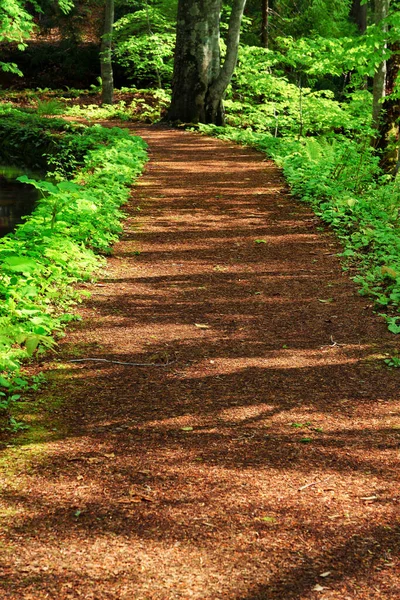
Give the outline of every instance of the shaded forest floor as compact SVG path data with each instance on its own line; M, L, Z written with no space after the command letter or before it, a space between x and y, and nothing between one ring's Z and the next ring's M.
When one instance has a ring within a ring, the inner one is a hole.
M9 600L35 599L156 600L188 599L219 600L394 599L400 597L400 494L399 481L400 417L400 370L387 370L382 360L393 352L396 340L341 269L333 236L321 226L307 207L292 200L277 168L254 151L189 133L154 127L134 128L149 142L151 159L139 184L133 191L124 235L110 259L102 280L88 287L93 296L79 309L84 321L71 328L57 357L50 356L41 367L48 375L49 385L24 408L36 427L2 450L0 597ZM70 359L96 358L129 363L157 363L152 367Z

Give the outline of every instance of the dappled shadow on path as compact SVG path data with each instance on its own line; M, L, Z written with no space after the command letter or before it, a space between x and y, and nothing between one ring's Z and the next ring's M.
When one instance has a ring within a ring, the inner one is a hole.
M287 195L276 169L254 152L181 132L143 129L151 144L152 163L132 199L124 239L117 245L104 279L92 287L92 298L81 308L84 319L63 341L59 359L49 358L46 366L52 382L45 393L53 402L54 431L39 455L29 440L4 452L12 469L24 455L31 456L31 465L18 486L9 480L1 495L6 543L0 583L4 599L35 598L163 599L182 598L248 600L395 598L399 583L398 465L399 461L400 374L387 370L382 360L393 351L394 341L339 267L336 244L305 206L295 204ZM147 367L82 360L90 358L158 365ZM142 222L142 230L136 230L136 214Z

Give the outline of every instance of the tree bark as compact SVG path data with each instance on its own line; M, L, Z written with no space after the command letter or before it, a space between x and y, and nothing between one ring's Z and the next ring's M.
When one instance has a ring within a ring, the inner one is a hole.
M372 122L373 128L379 132L381 117L383 106L383 100L386 94L387 61L384 57L374 76L373 85L373 103ZM389 12L390 0L375 0L375 23L382 28L384 33L388 32L387 25L382 21L388 16ZM385 54L387 47L387 43L385 43L382 49L382 53Z
M230 82L237 63L240 35L241 24L246 0L234 0L231 13L227 38L226 42L227 46L225 59L217 77L212 80L206 95L206 118L208 123L218 123L223 117L223 112L222 101L224 93Z
M269 0L262 0L261 10L262 12L261 36L261 40L263 48L268 48L269 42Z
M367 23L367 4L361 5L361 0L353 0L351 11L351 16L353 20L357 25L361 33L363 33L366 31Z
M101 69L102 89L102 104L113 104L113 94L114 88L113 77L112 54L112 39L114 20L114 0L105 0L104 28L102 38L100 56Z
M178 6L177 31L172 88L172 100L168 115L168 120L192 123L205 122L205 98L210 81L218 75L220 61L219 38L220 40L219 23L222 0L180 0Z
M379 131L379 137L377 140L377 147L383 150L381 162L381 167L389 174L396 175L400 167L400 154L399 150L400 133L399 129L400 115L400 108L399 99L385 99ZM386 96L393 93L396 81L400 71L400 43L398 42L390 47L392 54L387 63L386 90Z
M240 27L246 0L234 0L229 25L226 56L222 68L220 57L220 14L223 0L179 0L178 7L177 32L171 105L168 112L167 119L174 122L197 123L212 123L220 125L224 123L222 99L236 65L240 33Z

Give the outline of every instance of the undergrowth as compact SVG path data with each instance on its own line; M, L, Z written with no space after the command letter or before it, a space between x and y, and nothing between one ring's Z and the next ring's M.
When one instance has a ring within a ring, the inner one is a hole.
M0 240L0 409L6 412L29 383L21 373L22 363L33 356L54 347L66 324L75 318L72 306L82 298L82 292L78 292L74 284L91 278L104 261L100 254L106 254L120 232L123 214L120 207L129 197L129 187L140 173L146 160L145 142L118 128L107 129L97 125L90 127L67 124L60 120L49 120L6 108L2 111L0 134L5 136L8 127L12 141L1 149L2 159L18 158L16 150L20 149L19 165L26 165L26 158L43 153L52 177L38 181L24 176L19 180L33 184L40 191L40 198L33 213L10 234Z
M0 103L9 103L10 107L23 107L26 111L43 116L52 115L82 118L90 121L103 120L142 121L151 123L157 121L163 116L170 101L170 91L163 89L138 89L134 87L126 87L114 90L114 103L110 105L101 105L101 88L93 85L91 90L79 90L72 88L65 90L50 90L46 88L35 90L21 90L17 92L6 90L0 90Z

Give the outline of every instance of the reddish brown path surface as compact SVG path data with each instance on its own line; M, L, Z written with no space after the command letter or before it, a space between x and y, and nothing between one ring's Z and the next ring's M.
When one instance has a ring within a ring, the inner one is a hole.
M340 268L334 237L322 230L308 208L291 199L276 168L255 151L178 131L145 127L139 131L149 143L151 162L132 197L125 234L108 263L103 280L89 287L94 295L80 310L84 319L63 341L61 355L45 364L51 383L32 405L32 415L43 428L41 441L28 441L3 449L0 560L0 598L9 600L82 599L105 600L231 600L396 599L400 597L400 499L399 476L400 422L400 370L387 370L382 361L396 341ZM67 362L90 357L133 363L171 364L151 367L95 362Z

